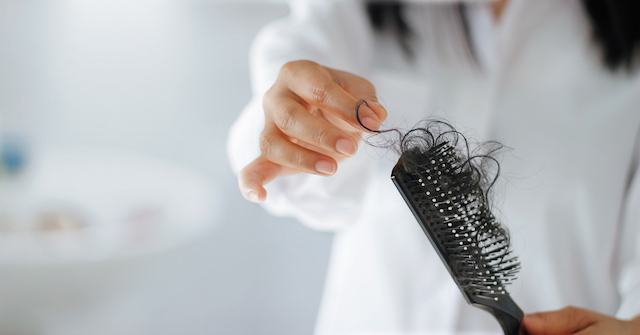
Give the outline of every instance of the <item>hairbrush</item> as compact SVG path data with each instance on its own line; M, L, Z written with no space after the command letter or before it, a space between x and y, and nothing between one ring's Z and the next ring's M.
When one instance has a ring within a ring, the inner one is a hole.
M519 335L523 312L511 298L505 288L513 279L520 267L517 257L512 255L508 234L491 212L487 199L488 190L495 180L488 182L482 165L474 164L474 160L488 158L497 163L492 157L480 155L469 158L468 147L458 147L459 133L444 123L450 130L435 138L428 128L414 129L404 136L402 154L392 173L391 178L459 288L468 303L491 313L497 319L506 335ZM410 146L415 140L415 130L428 137L420 140L421 146Z

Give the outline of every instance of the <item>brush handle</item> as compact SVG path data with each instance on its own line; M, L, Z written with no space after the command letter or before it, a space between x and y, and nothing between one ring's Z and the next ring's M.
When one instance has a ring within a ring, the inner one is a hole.
M505 335L517 335L521 334L521 323L524 313L510 297L508 294L500 297L500 301L494 301L490 300L486 301L478 301L477 298L472 300L471 304L476 307L486 310L494 316L501 326Z
M495 311L493 314L500 324L502 328L505 335L520 335L520 326L521 320L520 320L509 314L499 311Z

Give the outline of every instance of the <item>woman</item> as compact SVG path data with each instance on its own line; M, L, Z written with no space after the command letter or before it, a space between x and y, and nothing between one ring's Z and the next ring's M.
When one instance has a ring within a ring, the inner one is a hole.
M501 158L502 179L499 217L511 230L512 244L522 263L522 271L509 292L525 313L548 310L554 311L527 315L522 323L528 334L640 334L640 183L637 134L640 123L640 75L637 69L638 30L610 19L595 1L517 0L491 2L378 4L365 5L358 1L293 1L290 16L263 29L253 45L251 62L254 97L230 132L228 151L243 194L249 201L260 202L274 215L293 216L313 228L336 232L316 334L386 334L415 333L498 334L501 330L489 314L467 305L388 177L397 158L373 151L358 141L366 132L353 115L357 99L367 99L369 107L359 110L363 125L374 130L382 126L407 128L428 116L442 116L464 131L484 140L497 140L514 149ZM612 31L627 32L621 48L607 34Z

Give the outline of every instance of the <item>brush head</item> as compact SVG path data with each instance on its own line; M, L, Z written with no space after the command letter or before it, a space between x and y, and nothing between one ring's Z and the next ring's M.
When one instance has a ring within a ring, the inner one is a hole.
M514 278L520 267L516 257L512 255L508 235L491 212L488 197L489 191L495 182L499 173L499 164L493 156L503 146L496 142L486 142L477 147L473 153L465 136L444 120L430 119L424 121L405 133L396 129L376 131L377 135L384 133L397 134L400 141L388 140L384 137L378 146L370 140L366 140L370 145L394 149L402 155L393 170L391 178L403 197L469 304L492 313L501 326L506 335L519 335L523 312L511 298L505 288Z
M514 278L520 266L516 256L512 255L507 232L503 229L490 210L487 199L487 188L482 186L483 172L471 162L471 159L462 155L450 141L444 141L427 149L415 148L405 151L394 169L391 177L467 300L473 304L499 301L506 298L511 301L505 288Z

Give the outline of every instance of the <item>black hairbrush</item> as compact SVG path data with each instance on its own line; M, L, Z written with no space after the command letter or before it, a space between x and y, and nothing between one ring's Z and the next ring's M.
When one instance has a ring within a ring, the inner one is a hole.
M486 178L481 168L473 164L472 160L478 158L487 158L488 156L467 157L456 146L459 133L452 129L435 138L427 127L416 130L424 137L419 140L423 146L411 146L416 140L411 131L403 139L403 153L390 176L469 304L488 311L497 319L506 335L515 335L520 333L520 323L524 314L511 298L505 289L505 285L512 281L519 268L519 262L511 253L508 235L492 215L487 200Z

